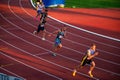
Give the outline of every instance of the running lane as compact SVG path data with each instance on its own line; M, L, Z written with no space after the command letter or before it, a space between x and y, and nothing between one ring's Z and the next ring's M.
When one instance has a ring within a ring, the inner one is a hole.
M8 4L7 8L3 6L1 6L9 10L5 12L3 9L4 13L4 15L2 12L1 19L3 22L0 29L2 34L2 43L4 47L8 47L14 51L17 51L13 54L12 52L8 54L9 50L3 51L8 55L29 65L40 70L42 70L48 73L54 74L56 76L60 77L64 80L82 79L86 80L90 79L87 76L88 67L85 67L82 71L81 69L79 74L75 77L71 77L71 72L74 66L78 64L82 57L85 51L89 46L88 45L93 42L95 42L98 46L99 44L98 48L101 54L95 59L97 68L96 66L94 73L97 78L104 80L110 79L114 79L118 80L119 78L119 53L117 54L113 54L120 50L119 47L119 42L114 41L106 39L93 35L71 28L68 29L68 34L67 38L63 40L63 43L64 47L58 52L58 56L54 57L52 57L49 53L52 49L52 45L55 37L54 36L50 38L49 37L45 38L47 39L46 41L42 41L40 35L35 37L32 33L37 26L38 22L34 20L33 21L33 16L35 16L35 12L32 8L28 1L22 0L9 0L9 2L5 1L4 0L4 4ZM63 26L62 25L62 24L53 20L49 19L48 19L46 27L47 27L47 31L51 32ZM14 48L9 45L13 45L15 46ZM34 73L34 75L30 77L36 77ZM10 24L8 25L4 24L6 23ZM41 74L37 73L35 74L39 75ZM18 51L19 55L16 53ZM111 66L107 68L106 66ZM31 54L26 54L26 53L30 53ZM105 64L106 65L101 65L101 64ZM109 57L106 56L110 55L109 56ZM116 69L113 68L116 67ZM20 73L19 70L18 73ZM9 43L11 44L6 44ZM110 49L112 48L113 50Z

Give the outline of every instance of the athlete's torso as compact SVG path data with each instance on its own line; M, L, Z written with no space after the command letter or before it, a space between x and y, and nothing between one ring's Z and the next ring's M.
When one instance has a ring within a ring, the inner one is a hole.
M89 49L87 50L91 52L90 53L92 56L95 52L95 50Z
M60 33L59 31L56 38L60 39L64 37L64 32L60 31Z
M40 5L39 3L38 8L38 10L43 10L44 6L45 5Z

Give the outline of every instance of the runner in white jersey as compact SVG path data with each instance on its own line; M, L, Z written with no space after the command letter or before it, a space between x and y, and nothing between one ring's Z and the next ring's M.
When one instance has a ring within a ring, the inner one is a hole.
M43 3L41 2L37 2L37 6L36 7L37 12L36 19L38 16L42 17L40 15L43 11L45 7Z

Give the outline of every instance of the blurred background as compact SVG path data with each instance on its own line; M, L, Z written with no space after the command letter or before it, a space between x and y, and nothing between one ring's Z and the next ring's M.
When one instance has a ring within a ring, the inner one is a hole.
M119 8L120 6L120 0L42 0L46 7L55 7L64 8L62 7L71 8ZM35 5L36 5L36 1L38 0L32 0L34 4Z

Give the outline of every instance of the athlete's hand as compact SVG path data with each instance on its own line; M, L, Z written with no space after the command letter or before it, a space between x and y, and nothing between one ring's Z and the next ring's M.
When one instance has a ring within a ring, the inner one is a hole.
M52 34L47 35L50 37L51 35Z
M96 56L100 53L97 52L95 52L95 56Z

